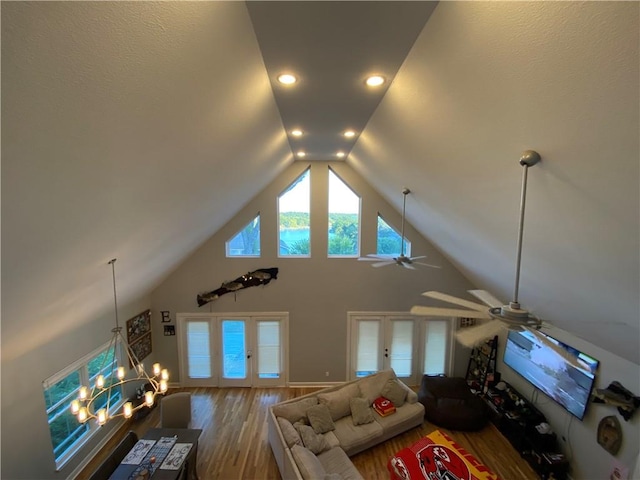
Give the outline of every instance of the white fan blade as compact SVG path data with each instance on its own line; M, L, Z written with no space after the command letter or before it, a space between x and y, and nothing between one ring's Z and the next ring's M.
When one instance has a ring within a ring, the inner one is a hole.
M413 306L410 311L414 315L444 317L460 317L482 319L487 319L491 318L488 313L484 312L446 308L423 306Z
M484 305L458 298L458 297L435 291L429 291L422 293L423 296L462 306L478 311L485 312L487 311L487 307ZM487 316L481 318L489 318L488 313Z
M411 264L406 262L402 262L401 265L408 269L416 270L416 268Z
M571 354L566 350L552 341L536 329L526 327L522 327L531 333L543 343L553 350L557 354L564 359L570 364L577 368L581 369L585 369L587 367L585 365L581 364L577 356Z
M414 257L410 257L410 261L411 259L412 261L418 259L426 258L426 256L418 256Z
M416 262L414 261L413 263L424 266L435 268L440 268L442 267L438 265L434 265L421 262Z
M384 257L376 256L370 255L372 256L360 257L359 256L358 261L377 261L386 260L386 258Z
M472 327L468 327L462 328L456 331L456 340L463 345L467 347L472 347L482 342L487 339L499 334L504 327L504 324L499 320L491 320L491 321Z
M469 293L473 295L487 305L492 308L500 307L505 304L499 300L492 295L488 292L484 290L469 290Z
M392 259L391 261L382 261L377 263L373 263L372 266L376 268L394 264L395 263Z

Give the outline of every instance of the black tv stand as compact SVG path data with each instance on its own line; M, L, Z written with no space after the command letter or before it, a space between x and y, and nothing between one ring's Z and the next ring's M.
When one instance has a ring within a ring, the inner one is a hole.
M546 418L535 406L528 401L516 390L506 382L500 382L506 387L501 390L495 387L489 388L483 397L490 408L491 419L498 429L510 442L521 455L543 479L565 480L569 469L569 462L560 451L555 433L545 430Z

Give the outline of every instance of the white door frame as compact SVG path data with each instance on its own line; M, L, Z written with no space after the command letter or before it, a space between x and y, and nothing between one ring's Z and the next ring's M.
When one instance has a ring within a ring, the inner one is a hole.
M288 385L289 379L288 352L289 334L288 330L289 312L248 312L213 313L176 313L177 333L178 357L181 386L227 387L234 386L257 386L264 387ZM241 320L246 321L247 350L251 350L251 358L247 360L247 380L222 379L222 320ZM189 378L188 374L186 326L189 320L202 321L207 321L209 325L209 341L212 377L203 379L195 379ZM281 355L280 362L281 374L279 378L261 378L257 372L258 361L257 340L256 336L257 326L260 321L280 321L280 337Z

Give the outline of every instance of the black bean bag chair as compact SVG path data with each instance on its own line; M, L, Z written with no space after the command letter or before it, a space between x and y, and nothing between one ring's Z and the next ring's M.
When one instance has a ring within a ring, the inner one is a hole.
M425 408L425 418L431 423L452 430L469 431L480 430L486 425L489 415L488 407L481 398L472 393L464 378L456 377L430 376L424 374L418 394L418 398Z

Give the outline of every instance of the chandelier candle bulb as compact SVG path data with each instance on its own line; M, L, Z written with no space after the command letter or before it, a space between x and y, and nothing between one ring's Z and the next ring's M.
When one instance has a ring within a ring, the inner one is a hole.
M123 414L125 418L131 418L133 411L131 402L126 402L123 407Z
M104 376L102 375L98 375L96 379L96 388L100 389L104 388Z
M88 413L86 407L81 407L79 411L78 412L78 420L80 423L84 423L87 421Z
M162 369L161 374L161 379L167 381L169 380L169 374L167 369Z
M153 372L154 376L158 376L159 375L161 371L161 367L159 363L154 363L153 366Z
M78 400L74 400L71 404L71 412L75 415L77 415L80 409L80 404Z
M79 400L86 400L88 395L88 391L87 387L83 386L79 389Z
M101 409L99 409L97 413L97 420L99 425L103 425L106 423L107 419L107 414L105 409L103 408Z
M165 394L168 389L167 381L163 379L163 380L160 381L160 392Z
M121 380L125 378L125 371L124 367L118 367L117 372L117 377L120 381Z
M148 390L145 394L145 404L149 407L153 406L154 402L154 396L153 392L149 391Z

